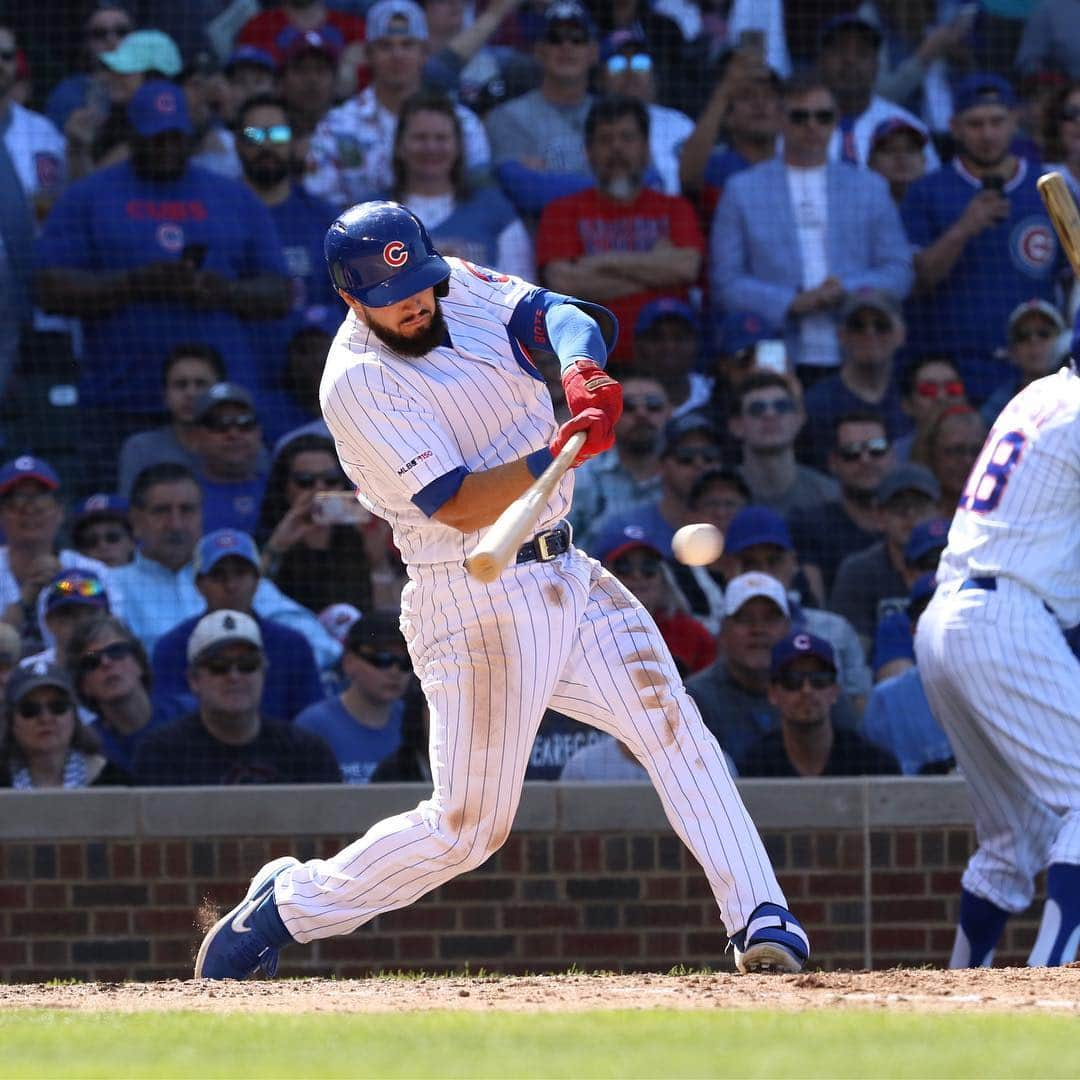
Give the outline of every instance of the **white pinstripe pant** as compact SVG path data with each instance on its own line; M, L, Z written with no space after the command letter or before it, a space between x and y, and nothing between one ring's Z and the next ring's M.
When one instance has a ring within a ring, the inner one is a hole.
M766 900L787 906L764 847L728 772L721 750L683 687L670 654L650 616L615 578L577 548L552 562L512 566L491 586L479 585L457 566L416 567L403 595L402 626L430 707L433 795L411 811L383 820L333 858L308 862L279 875L274 897L287 930L299 942L350 932L382 912L406 906L440 884L481 864L506 841L514 818L533 741L545 708L550 706L614 735L631 749L649 773L673 827L704 868L729 934L743 928L755 906Z
M947 733L967 784L975 818L978 846L963 875L963 888L1009 912L1020 912L1032 902L1034 876L1051 863L1080 863L1080 668L1055 619L1035 594L1021 585L999 577L996 590L958 589L958 583L941 587L920 620L915 642L918 665L931 709Z

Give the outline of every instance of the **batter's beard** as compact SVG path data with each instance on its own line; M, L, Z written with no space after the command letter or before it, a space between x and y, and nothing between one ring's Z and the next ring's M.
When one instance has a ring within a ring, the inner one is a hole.
M434 312L428 325L419 335L405 336L370 322L368 325L377 338L394 351L406 357L417 358L424 356L446 342L447 330L440 303L436 297Z

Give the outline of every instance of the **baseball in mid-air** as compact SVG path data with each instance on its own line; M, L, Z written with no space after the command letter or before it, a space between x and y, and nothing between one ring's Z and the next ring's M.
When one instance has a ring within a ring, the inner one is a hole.
M672 550L677 560L682 564L696 566L711 564L722 554L724 545L723 534L716 526L708 523L694 523L682 527L676 531L672 540Z

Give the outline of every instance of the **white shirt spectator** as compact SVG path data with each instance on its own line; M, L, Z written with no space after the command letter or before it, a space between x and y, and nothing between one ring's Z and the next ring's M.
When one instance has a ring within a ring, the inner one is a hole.
M679 155L683 144L694 129L693 121L681 111L651 103L648 107L650 153L652 164L660 174L663 182L663 190L666 194L675 195L681 194L679 175Z
M3 135L4 142L27 198L32 204L39 195L56 194L63 183L66 146L65 138L49 119L12 101L8 105L10 112L10 121Z
M346 102L330 111L319 124L311 138L306 187L311 194L343 207L383 194L393 185L392 154L397 117L377 101L373 87L369 87ZM455 109L462 131L466 172L471 175L489 168L491 157L487 134L478 117L467 108L456 104Z

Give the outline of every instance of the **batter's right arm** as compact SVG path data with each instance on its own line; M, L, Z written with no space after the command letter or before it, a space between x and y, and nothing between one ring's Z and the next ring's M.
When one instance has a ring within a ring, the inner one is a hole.
M475 473L467 473L454 494L430 515L438 521L464 533L468 533L493 524L506 509L532 486L573 434L584 431L586 440L571 468L610 448L614 441L613 427L607 416L599 409L587 408L563 424L548 447L544 447L518 460Z

